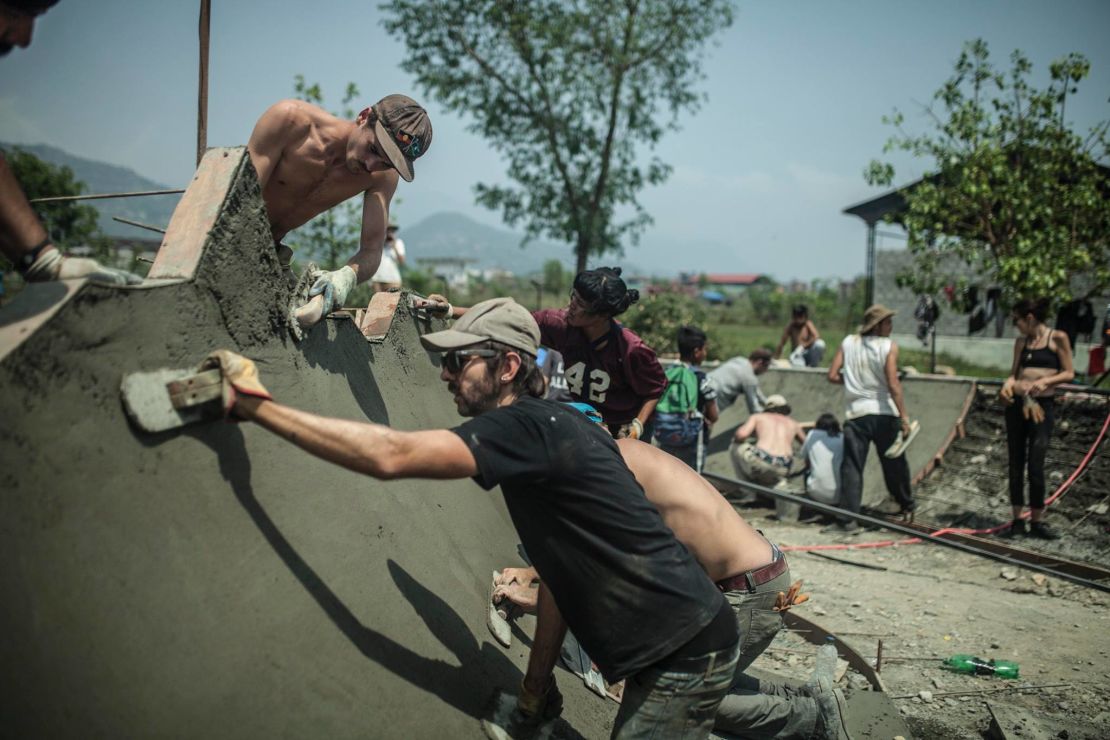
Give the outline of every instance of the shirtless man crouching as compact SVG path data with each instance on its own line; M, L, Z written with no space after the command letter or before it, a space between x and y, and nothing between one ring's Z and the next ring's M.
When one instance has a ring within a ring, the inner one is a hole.
M789 568L782 552L745 521L711 485L687 465L652 445L627 438L616 440L623 459L674 535L692 554L721 591L734 611L743 639L732 690L725 697L716 715L715 730L745 737L804 738L841 736L843 695L826 685L789 693L778 685L743 675L744 671L770 644L782 626L782 612L805 599L797 597L798 587L792 588ZM505 568L493 599L505 598L529 612L535 609L536 591L528 586L540 576L533 568ZM532 649L536 653L558 654L541 643L546 637L537 633Z
M428 151L432 138L432 128L426 111L417 102L403 95L390 95L360 112L354 121L339 119L316 105L297 100L283 100L270 107L257 122L247 146L258 176L279 258L287 267L293 252L280 243L286 234L321 213L362 192L363 208L359 250L342 268L322 273L308 292L312 299L294 313L302 326L311 326L336 308L341 308L353 286L370 279L379 266L385 239L389 208L399 177L410 183L414 179L413 161Z
M805 434L801 425L790 417L791 409L784 396L776 394L768 398L763 412L751 415L736 431L729 451L737 476L751 482L772 488L789 475L793 459L793 444L795 440L804 444ZM749 443L754 436L754 444Z

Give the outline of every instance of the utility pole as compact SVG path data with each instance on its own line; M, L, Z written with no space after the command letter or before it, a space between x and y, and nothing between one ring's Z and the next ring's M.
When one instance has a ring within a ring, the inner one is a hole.
M211 0L200 0L199 31L199 64L198 89L197 155L196 160L198 166L207 149L207 119L208 97L208 67Z

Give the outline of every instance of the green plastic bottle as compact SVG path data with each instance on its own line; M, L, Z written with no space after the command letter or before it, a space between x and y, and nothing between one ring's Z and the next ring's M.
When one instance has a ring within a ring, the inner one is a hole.
M981 658L964 654L957 654L943 660L943 667L956 672L977 675L992 675L1006 678L1015 679L1019 677L1019 666L1016 662L1001 660L985 660Z

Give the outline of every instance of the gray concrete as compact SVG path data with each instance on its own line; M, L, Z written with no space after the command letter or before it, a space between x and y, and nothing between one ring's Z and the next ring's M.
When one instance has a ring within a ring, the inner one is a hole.
M273 253L256 180L248 159L229 186L193 280L134 290L83 285L71 293L30 289L14 303L53 305L53 315L36 305L29 313L49 317L0 355L0 593L0 708L5 736L25 737L482 737L478 719L497 688L516 690L527 657L526 644L502 650L484 627L489 572L517 560L515 535L498 492L485 493L470 481L379 483L312 458L254 425L213 422L151 436L129 427L118 394L123 373L196 365L211 348L233 348L258 361L263 380L278 400L327 415L380 422L404 429L450 426L460 421L417 335L427 328L400 312L384 342L369 343L349 320L329 320L296 345L283 325L287 292ZM616 707L560 672L567 705L562 735L606 736ZM13 304L0 318L28 316Z
M911 471L915 475L933 459L960 418L961 410L974 384L973 380L962 378L908 377L903 380L906 402L910 415L921 422L921 431L907 453ZM845 406L842 386L830 384L823 369L773 368L760 377L762 390L768 395L776 393L784 395L792 407L792 416L799 421L814 421L821 413L831 412L843 423ZM724 411L711 434L705 471L733 477L734 473L727 451L729 443L735 431L749 415L742 399ZM863 500L865 506L876 506L889 498L883 483L876 451L872 447L865 470Z

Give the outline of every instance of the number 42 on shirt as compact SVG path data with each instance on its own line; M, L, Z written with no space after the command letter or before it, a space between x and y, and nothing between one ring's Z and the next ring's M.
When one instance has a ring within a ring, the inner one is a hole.
M589 375L589 394L583 394L583 386L585 378L585 363L578 362L565 370L565 376L569 389L573 395L581 398L586 396L590 401L601 403L605 401L611 380L609 374L603 370L597 369L592 370Z

